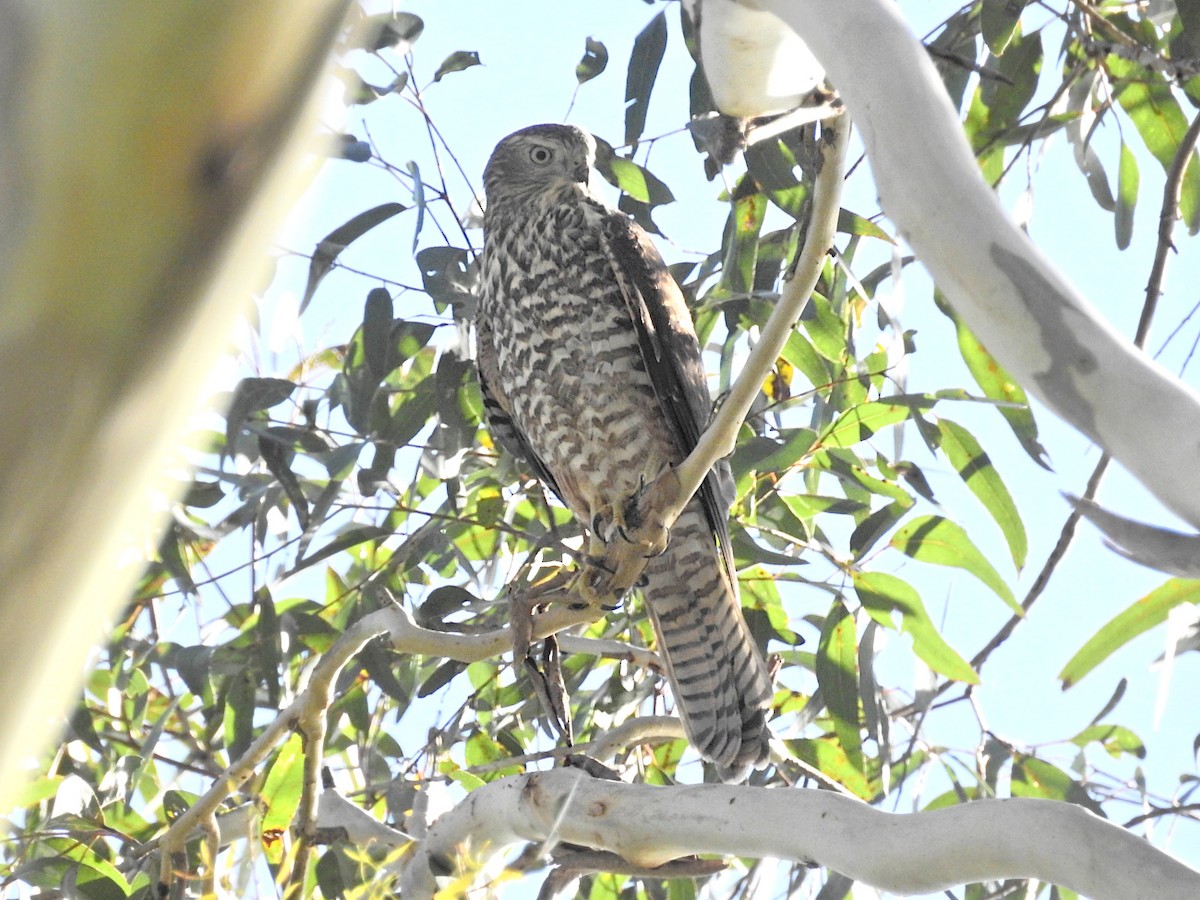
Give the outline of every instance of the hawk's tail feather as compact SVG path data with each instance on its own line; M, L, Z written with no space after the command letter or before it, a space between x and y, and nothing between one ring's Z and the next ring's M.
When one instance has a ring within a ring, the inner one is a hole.
M766 724L772 698L772 684L742 615L735 587L725 575L719 553L699 501L692 501L675 524L666 553L648 563L644 591L681 718L690 741L704 758L713 761L722 780L737 781L767 762L769 731Z

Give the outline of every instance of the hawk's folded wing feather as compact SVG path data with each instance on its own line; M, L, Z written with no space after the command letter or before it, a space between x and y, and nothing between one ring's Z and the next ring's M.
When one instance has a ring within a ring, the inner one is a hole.
M711 416L711 402L698 342L684 296L651 240L642 229L621 213L611 213L606 221L603 236L604 248L634 324L643 361L659 403L681 455L686 457L695 447ZM728 526L728 508L732 500L715 467L698 491L708 522L720 547L729 578L735 577ZM727 465L722 462L719 466L728 479Z

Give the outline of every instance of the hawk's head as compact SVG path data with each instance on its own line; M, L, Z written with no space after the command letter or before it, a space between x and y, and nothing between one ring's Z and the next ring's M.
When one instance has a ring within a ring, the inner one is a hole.
M528 127L513 133L501 140L494 150L484 171L484 188L488 206L555 195L566 190L587 190L590 173L595 160L595 141L589 133L575 126L544 124Z

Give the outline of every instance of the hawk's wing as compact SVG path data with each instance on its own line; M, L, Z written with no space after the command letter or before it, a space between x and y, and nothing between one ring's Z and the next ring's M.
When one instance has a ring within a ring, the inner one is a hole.
M690 313L682 293L647 234L625 215L613 212L606 218L603 233L604 248L636 329L644 363L657 398L681 456L686 456L694 449L711 416L711 401L699 348ZM729 478L724 462L708 474L699 491L706 518L719 545L731 582L735 574L728 528L728 509L732 500L731 491L723 489L718 472Z
M508 399L499 388L500 381L490 323L485 315L476 318L477 367L485 414L491 434L507 452L527 462L538 479L563 502L562 492L545 464L529 444L525 435L512 418Z

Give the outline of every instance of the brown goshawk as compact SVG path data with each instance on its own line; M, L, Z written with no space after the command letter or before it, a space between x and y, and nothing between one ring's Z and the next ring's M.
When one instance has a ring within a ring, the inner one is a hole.
M725 462L718 465L666 535L659 539L638 516L638 496L664 471L690 453L710 416L711 404L697 340L685 299L644 231L589 191L596 142L587 132L571 126L534 125L500 141L486 166L482 291L476 320L478 365L490 430L502 447L525 460L586 528L590 560L576 586L585 601L605 605L616 603L629 585L609 580L603 561L617 542L640 543L657 554L645 563L643 591L688 739L725 780L741 779L750 767L764 766L768 755L766 719L773 695L770 679L741 614L727 526L731 482Z

